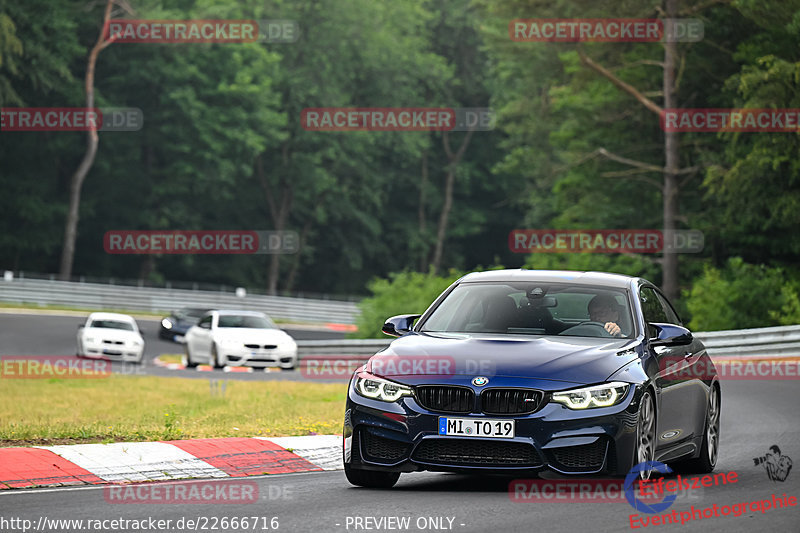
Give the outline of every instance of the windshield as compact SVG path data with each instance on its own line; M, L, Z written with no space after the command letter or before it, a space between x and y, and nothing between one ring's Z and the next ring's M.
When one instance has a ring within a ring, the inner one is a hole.
M244 328L267 329L277 329L277 327L272 321L265 317L250 315L219 315L218 328Z
M440 304L422 326L421 332L446 332L573 336L607 338L611 337L632 338L634 334L629 304L626 291L592 286L528 282L524 283L464 283L456 287Z
M177 314L178 317L183 318L199 319L209 311L209 309L201 308L184 308L179 310Z
M90 327L97 328L117 329L119 330L134 331L134 328L132 324L127 322L114 320L101 319L97 320L92 320Z

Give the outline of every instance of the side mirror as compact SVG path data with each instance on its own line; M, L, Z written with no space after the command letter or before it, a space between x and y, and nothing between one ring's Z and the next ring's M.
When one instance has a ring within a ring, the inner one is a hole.
M382 328L382 332L390 336L400 337L400 336L404 335L410 331L415 320L422 316L418 314L407 314L405 315L399 315L388 318Z
M203 329L211 329L211 323L209 322L202 322L204 323L199 323L198 326Z
M672 346L687 345L693 343L693 337L690 331L684 327L673 324L661 323L649 323L651 338L651 345L656 346Z

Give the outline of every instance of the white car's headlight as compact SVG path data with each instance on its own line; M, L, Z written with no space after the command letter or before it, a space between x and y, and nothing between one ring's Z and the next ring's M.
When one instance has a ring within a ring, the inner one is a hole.
M168 318L164 318L163 320L162 318L161 325L166 329L170 329L174 326L173 325L172 321Z
M135 346L139 346L143 345L143 342L138 340L133 340L128 342Z
M619 382L611 382L606 384L552 393L552 401L560 403L571 409L579 410L582 409L602 407L608 407L620 402L625 396L631 384Z
M355 381L355 389L358 394L367 398L379 400L387 402L394 402L404 396L409 396L413 394L412 388L394 382L377 377L365 372L357 374Z

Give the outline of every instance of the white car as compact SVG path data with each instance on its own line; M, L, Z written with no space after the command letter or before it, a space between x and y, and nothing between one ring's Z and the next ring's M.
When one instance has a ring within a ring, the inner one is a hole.
M77 357L99 358L112 360L141 363L144 352L145 344L137 324L131 316L114 313L91 313L87 319L86 323L80 326L77 336Z
M293 369L297 367L297 345L293 338L278 328L266 314L260 312L228 310L215 310L209 312L202 317L196 326L190 327L185 336L185 346L187 366L194 367L200 363L209 364L218 367L230 366L275 367Z

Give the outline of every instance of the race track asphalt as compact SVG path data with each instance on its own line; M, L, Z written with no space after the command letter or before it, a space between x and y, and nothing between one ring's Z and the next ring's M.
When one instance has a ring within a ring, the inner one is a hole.
M11 356L43 355L48 356L74 356L76 352L78 326L85 323L86 315L76 316L25 314L4 313L0 313L0 355ZM145 341L145 354L142 366L115 362L111 365L115 372L130 374L208 379L210 373L193 370L172 370L155 365L153 361L158 355L183 353L184 345L162 339L158 334L161 320L136 318ZM295 328L288 326L284 330L296 340L313 340L344 339L344 332L321 329ZM225 373L225 379L256 380L300 380L304 379L300 372L283 371L270 373L257 372L251 373ZM221 370L217 369L213 372L221 374Z
M800 506L761 511L748 508L741 516L711 517L677 524L631 528L630 517L654 516L636 512L627 501L584 503L563 499L513 501L508 493L510 478L436 473L403 474L393 490L358 489L349 485L341 471L224 479L218 483L256 483L258 499L251 503L115 503L106 499L108 488L98 486L11 490L0 492L0 532L22 531L20 519L31 520L31 530L43 519L116 520L172 520L170 526L159 531L273 531L270 519L277 516L278 532L369 531L576 532L657 531L800 532ZM737 472L737 482L682 493L672 506L661 514L732 505L772 499L772 495L800 498L800 471L796 466L784 481L770 481L763 466L756 466L753 459L765 455L771 445L778 445L785 457L800 461L800 379L780 380L726 380L722 384L721 452L716 472ZM2 353L14 355L37 354L62 355L74 354L74 336L81 319L0 315ZM144 324L149 360L158 353L175 352L178 345L156 340L157 322ZM155 531L159 529L112 529L112 522L100 523L101 528L56 527L51 522L37 531ZM256 528L251 519L247 528L223 528L222 518L260 517ZM392 517L409 518L407 529L401 522L378 522ZM291 373L276 373L277 378L286 379ZM198 521L189 528L184 520Z

